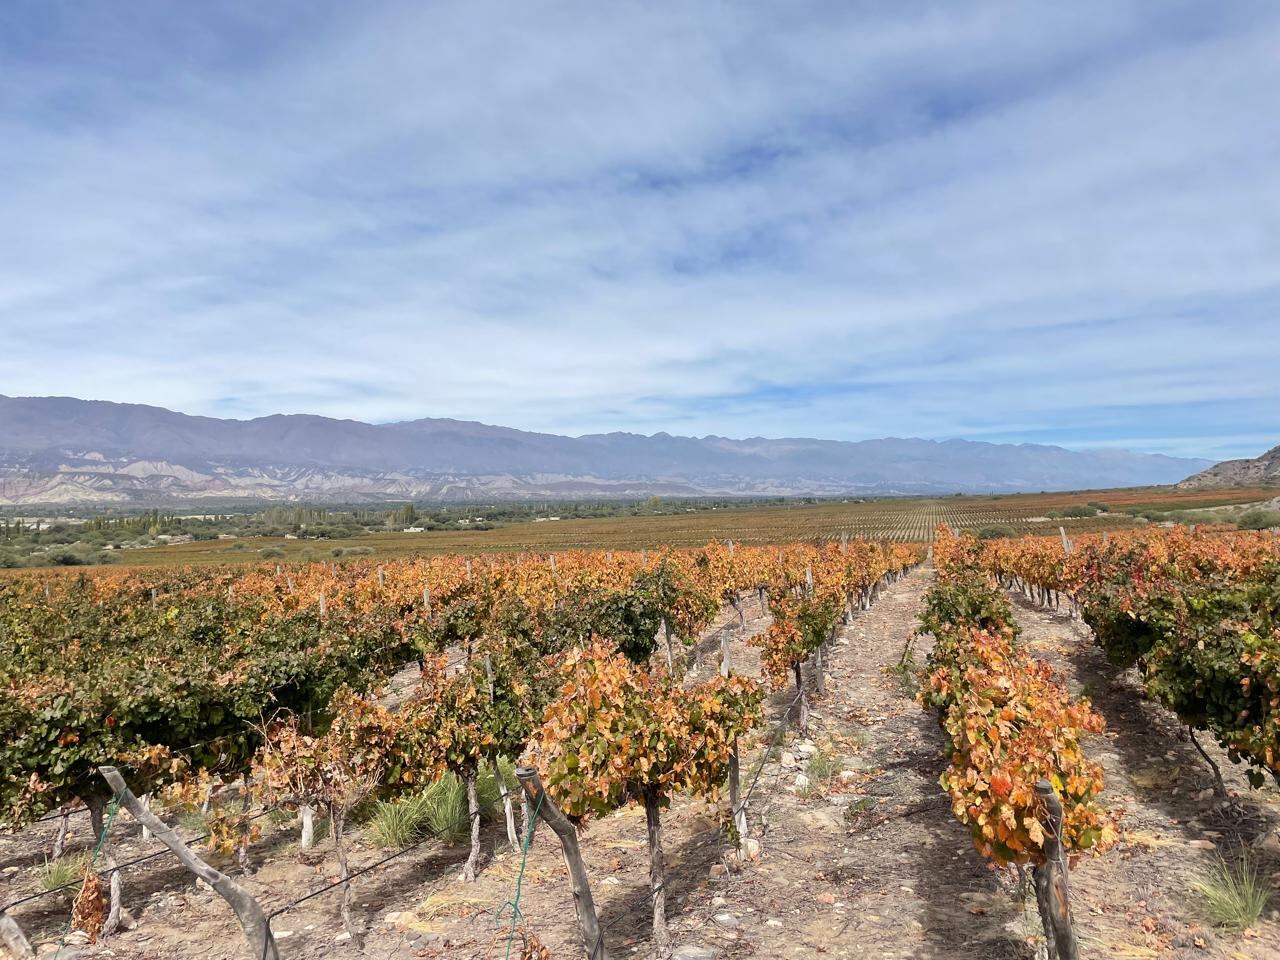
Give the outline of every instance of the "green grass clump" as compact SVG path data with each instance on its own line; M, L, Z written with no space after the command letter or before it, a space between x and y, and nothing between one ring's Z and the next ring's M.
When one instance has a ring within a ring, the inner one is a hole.
M378 846L389 849L403 849L422 837L427 821L428 808L425 794L391 801L379 801L375 803L368 824L371 837Z
M465 783L450 771L431 784L414 802L420 805L419 831L424 829L443 840L452 843L463 842L469 838L470 830ZM498 811L499 793L497 782L489 770L481 771L477 781L477 796L482 819L488 821L494 818Z
M812 782L821 783L830 780L840 769L839 759L820 749L809 757L806 767L806 772Z
M1215 926L1235 931L1245 930L1259 920L1267 907L1269 892L1254 862L1246 855L1237 860L1229 861L1221 857L1193 886L1202 899L1206 914Z
M68 854L51 861L46 859L44 865L37 870L36 881L40 889L47 892L80 882L88 861L88 854L82 851L77 853Z

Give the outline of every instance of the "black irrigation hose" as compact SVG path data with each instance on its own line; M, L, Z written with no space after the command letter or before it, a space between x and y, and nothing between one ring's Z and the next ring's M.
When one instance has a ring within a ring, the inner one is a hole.
M67 811L56 811L46 815L32 822L37 824L54 820L59 819L65 816L70 816L88 812L88 807L81 806Z

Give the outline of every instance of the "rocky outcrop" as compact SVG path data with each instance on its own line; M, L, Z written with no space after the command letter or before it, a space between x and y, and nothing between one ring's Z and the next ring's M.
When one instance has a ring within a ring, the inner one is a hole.
M1234 487L1280 486L1280 445L1255 458L1224 461L1208 469L1189 477L1176 485L1181 489L1204 489Z

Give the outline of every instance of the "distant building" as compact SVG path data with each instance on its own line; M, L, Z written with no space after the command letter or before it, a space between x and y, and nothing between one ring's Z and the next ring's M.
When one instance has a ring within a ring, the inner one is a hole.
M425 532L425 528L418 526L412 526L404 528L403 532L408 533L418 533Z

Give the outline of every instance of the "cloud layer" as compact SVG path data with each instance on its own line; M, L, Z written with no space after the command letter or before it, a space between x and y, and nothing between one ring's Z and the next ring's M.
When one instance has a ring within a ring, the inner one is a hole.
M899 3L690 4L225 2L191 5L20 0L0 10L0 322L8 350L0 392L131 400L224 417L300 411L373 420L450 416L572 434L612 429L853 439L889 435L1038 441L1220 457L1257 454L1280 437L1280 134L1272 101L1280 83L1280 9L1270 2L1145 4Z

